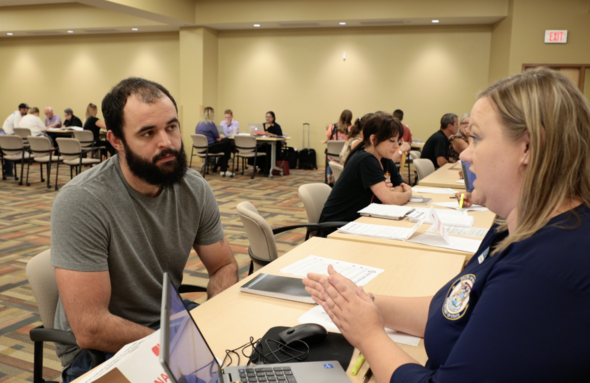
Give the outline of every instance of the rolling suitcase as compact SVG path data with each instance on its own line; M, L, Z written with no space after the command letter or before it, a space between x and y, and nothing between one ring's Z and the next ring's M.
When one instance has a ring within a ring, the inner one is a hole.
M299 151L299 169L317 169L316 153L315 149L310 148L310 123L303 123L303 141L302 145L304 148ZM308 143L306 148L305 145L305 127L307 124L308 132L307 134L308 138Z

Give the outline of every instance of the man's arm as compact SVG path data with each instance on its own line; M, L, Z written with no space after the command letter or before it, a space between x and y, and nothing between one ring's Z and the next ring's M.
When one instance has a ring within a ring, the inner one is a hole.
M442 156L438 156L440 157L437 157L437 163L439 167L441 167L447 163L448 162L446 158Z
M211 298L238 282L238 268L237 263L229 246L227 239L224 236L220 241L210 245L200 245L194 244L193 246L198 255L205 266L209 274L209 282L207 288L208 294L208 298Z
M154 330L111 314L108 308L111 295L111 285L109 271L91 272L74 271L56 267L55 272L60 297L70 326L76 338L79 347L86 349L93 349L111 353L115 353L125 345L151 334Z

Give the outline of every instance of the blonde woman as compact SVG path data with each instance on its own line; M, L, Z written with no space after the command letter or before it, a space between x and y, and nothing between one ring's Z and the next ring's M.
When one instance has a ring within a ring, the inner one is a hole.
M481 93L471 112L470 131L473 140L460 159L472 163L471 168L477 177L472 198L475 203L484 205L503 219L492 226L479 249L462 272L439 290L434 296L413 298L370 295L329 267L329 278L311 273L304 282L317 303L321 304L349 342L360 350L368 362L378 382L580 382L588 380L590 304L590 162L590 107L581 92L563 74L544 68L527 71L497 82ZM423 337L429 362L424 368L389 339L384 327Z
M100 140L100 129L107 130L105 123L96 117L98 112L96 104L89 103L86 110L86 119L83 126L83 129L92 131L95 144L95 146L106 146L106 151L103 148L101 151L101 155L106 157L106 152L107 150L112 156L117 152L108 140Z
M218 166L221 168L221 176L233 177L233 173L227 170L228 164L231 154L231 144L229 138L221 138L214 120L214 109L211 107L206 107L204 111L201 119L196 126L195 133L205 135L207 138L209 146L208 153L219 153L223 152L224 154L219 160L213 172L215 172Z

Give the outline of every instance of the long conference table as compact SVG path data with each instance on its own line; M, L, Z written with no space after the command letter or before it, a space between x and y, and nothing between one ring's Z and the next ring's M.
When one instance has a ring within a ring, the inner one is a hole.
M419 186L460 189L465 190L465 186L464 181L460 178L459 173L461 169L461 163L447 163L423 179L419 181Z
M349 241L383 245L397 248L433 251L440 253L462 254L468 260L475 254L458 250L435 247L427 245L405 241L350 234L343 233L336 231L328 236L328 238ZM407 217L399 221L395 220L370 217L361 217L353 222L379 225L409 228L416 224L409 221ZM474 222L473 227L489 229L492 225L496 217L496 215L488 210L484 211L471 211L467 214L474 217ZM433 205L435 208L446 209L432 204L436 202L443 202L456 201L456 199L450 199L451 194L414 193L428 198L432 198L432 203L428 205L418 204L407 204L406 206L430 208ZM431 226L423 223L413 236L424 233Z
M385 271L370 282L364 287L365 291L380 294L403 296L429 296L434 294L446 283L460 272L465 261L465 256L461 255L414 249L405 249L399 252L389 246L320 238L315 237L305 242L245 279L194 309L191 313L208 342L213 352L218 358L223 359L226 350L235 348L248 342L251 335L255 339L261 338L270 328L278 326L294 326L298 324L298 318L313 307L313 305L240 292L239 287L260 273L283 275L279 270L310 255L351 262L384 269ZM419 362L425 364L427 358L423 338L417 346L399 345L402 349ZM355 350L347 373L353 383L361 382L369 366L366 362L356 376L349 374L359 352ZM243 357L241 365L245 365Z

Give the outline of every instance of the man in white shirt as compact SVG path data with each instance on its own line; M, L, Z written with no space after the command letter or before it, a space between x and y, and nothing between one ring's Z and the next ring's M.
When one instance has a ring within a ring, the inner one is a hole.
M3 125L3 129L6 134L14 134L14 127L18 127L22 117L28 113L29 107L26 103L20 103L17 110L7 117Z
M9 115L4 122L3 127L4 133L12 135L14 134L14 127L18 127L22 117L26 115L30 107L25 103L21 103L16 111ZM12 161L5 161L4 166L4 176L13 176L13 165Z
M48 137L53 147L54 142L52 138L46 134L46 127L42 120L40 119L39 114L39 110L36 106L29 109L29 114L23 117L20 122L18 127L23 128L27 128L31 130L31 136L43 136Z
M224 120L219 124L222 126L224 133L225 136L228 137L235 135L239 133L239 122L233 120L233 113L231 109L227 109L224 113Z

